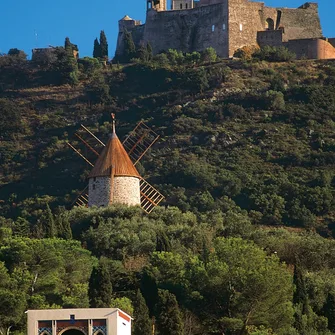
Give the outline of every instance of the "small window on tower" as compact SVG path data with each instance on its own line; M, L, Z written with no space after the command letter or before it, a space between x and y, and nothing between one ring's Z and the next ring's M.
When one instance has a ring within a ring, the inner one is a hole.
M226 29L226 26L225 22L222 26L223 31L227 30Z
M188 4L186 2L185 8L188 9Z
M184 8L183 7L182 3L181 5L180 3L180 9Z
M212 32L216 31L215 30L215 25L212 25Z

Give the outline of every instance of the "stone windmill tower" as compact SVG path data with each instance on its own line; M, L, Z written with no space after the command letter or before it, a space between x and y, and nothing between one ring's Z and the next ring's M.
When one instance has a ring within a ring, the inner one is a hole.
M75 135L79 140L74 144L68 143L68 145L90 165L93 167L88 177L88 185L77 198L75 202L76 206L90 206L105 207L114 203L118 203L130 206L140 205L145 212L149 213L165 198L157 190L141 177L135 166L154 143L158 140L159 136L141 121L122 144L115 132L115 117L112 113L113 123L112 133L107 141L106 145L85 127L81 124L81 133L79 130ZM93 154L98 157L94 165L90 154ZM78 148L79 144L84 145L84 148Z

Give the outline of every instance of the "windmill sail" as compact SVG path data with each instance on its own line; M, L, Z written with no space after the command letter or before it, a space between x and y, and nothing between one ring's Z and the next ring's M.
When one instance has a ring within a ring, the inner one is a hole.
M88 205L88 186L86 186L86 188L78 195L76 199L72 204L72 206L85 207L89 206Z
M73 141L68 142L68 146L74 151L90 165L94 167L94 163L99 156L101 152L105 145L101 140L92 133L89 129L82 125L81 126L74 135Z
M122 144L132 162L135 166L155 142L159 139L160 136L142 122L140 122L124 141ZM81 128L76 132L74 141L68 144L74 151L90 165L93 166L105 146L105 144L88 129L81 124ZM145 180L141 177L140 182L140 188L141 206L144 211L149 214L164 199L163 195ZM88 185L79 195L74 202L73 205L81 207L88 207Z
M122 143L132 161L135 166L150 148L159 138L159 135L155 133L152 129L147 126L141 121Z
M145 180L142 178L140 181L141 206L146 213L151 213L154 208L159 205L159 204L164 198L164 196L157 190Z

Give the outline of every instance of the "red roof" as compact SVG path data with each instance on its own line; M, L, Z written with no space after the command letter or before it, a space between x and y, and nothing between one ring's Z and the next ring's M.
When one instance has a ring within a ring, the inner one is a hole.
M140 176L119 139L115 133L113 133L96 162L95 165L88 178L107 176L127 176L136 177L140 178Z

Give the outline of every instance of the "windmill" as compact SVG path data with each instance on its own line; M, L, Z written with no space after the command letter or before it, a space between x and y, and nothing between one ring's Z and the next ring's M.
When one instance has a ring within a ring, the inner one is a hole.
M140 205L146 213L151 213L154 208L164 199L163 195L145 180L141 177L136 168L136 165L158 139L160 136L142 122L139 123L131 133L125 139L122 144L115 132L115 115L112 113L113 131L106 145L87 128L83 124L75 134L75 141L67 145L93 168L88 177L88 186L79 194L73 205L89 207L93 206L104 207L114 203L119 203L129 205Z

